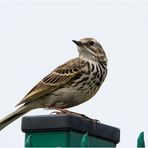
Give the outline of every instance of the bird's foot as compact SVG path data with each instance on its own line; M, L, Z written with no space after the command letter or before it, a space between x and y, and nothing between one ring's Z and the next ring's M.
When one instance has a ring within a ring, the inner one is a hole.
M68 114L69 111L64 109L52 107L48 107L51 109L55 110L57 110L50 113L52 114Z
M54 109L58 111L54 111L50 114L58 114L58 115L60 114L64 114L73 115L81 117L81 118L87 120L91 120L94 124L96 122L100 123L100 121L96 119L92 119L89 117L83 114L82 114L75 112L69 111L64 109L58 108L51 108L50 106L50 109Z

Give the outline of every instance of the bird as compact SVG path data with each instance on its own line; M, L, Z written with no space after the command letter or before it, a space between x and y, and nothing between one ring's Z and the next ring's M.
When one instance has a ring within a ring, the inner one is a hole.
M68 108L76 106L85 102L92 98L97 92L101 86L105 79L107 75L107 57L105 52L103 48L99 42L95 38L86 37L88 38L83 38L79 40L71 40L76 44L77 48L79 54L78 57L72 59L63 64L52 71L45 77L34 86L27 94L16 106L20 106L17 110L0 120L0 130L1 130L14 121L26 113L34 109L41 108L56 109L54 110L63 111Z

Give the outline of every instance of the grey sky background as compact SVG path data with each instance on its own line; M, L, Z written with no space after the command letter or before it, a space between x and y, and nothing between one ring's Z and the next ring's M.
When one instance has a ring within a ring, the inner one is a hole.
M79 56L76 47L72 42L72 39L78 40L84 37L93 37L100 41L108 56L108 76L98 93L90 101L69 110L82 113L92 118L97 118L103 123L120 128L121 132L121 140L117 147L135 147L137 138L141 131L145 132L146 145L148 145L148 120L147 116L148 100L147 102L148 92L147 88L148 84L148 26L148 2L144 1L127 1L123 2L119 1L77 1L73 2L63 1L57 1L53 2L49 1L0 1L0 83L1 81L0 89L1 91L0 96L0 119L15 110L15 106L34 85L51 71L59 65L74 57ZM0 147L22 147L24 144L24 133L21 132L21 119L19 119L0 132ZM50 111L39 109L30 112L26 115L50 114Z

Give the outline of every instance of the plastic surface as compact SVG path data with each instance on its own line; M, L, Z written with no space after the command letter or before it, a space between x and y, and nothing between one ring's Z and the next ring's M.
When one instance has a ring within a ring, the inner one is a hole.
M117 144L120 140L120 130L117 128L90 120L81 117L69 115L47 115L45 116L35 116L23 117L22 122L22 131L27 133L30 132L35 132L58 131L73 131L84 134L87 133L92 136L98 138L109 141L115 144Z
M82 145L83 135L83 134L71 131L58 131L54 132L38 132L28 133L26 134L25 143L25 147L84 147L84 145ZM87 144L89 144L90 145L85 145L85 147L115 147L116 145L114 143L106 141L106 140L99 139L91 136L88 136L87 139Z

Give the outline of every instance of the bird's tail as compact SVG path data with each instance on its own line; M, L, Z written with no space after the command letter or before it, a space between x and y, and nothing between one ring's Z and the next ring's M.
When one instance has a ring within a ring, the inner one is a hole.
M0 130L1 130L12 122L14 121L23 115L31 110L30 106L29 108L28 105L23 105L25 106L22 106L15 111L4 118L0 120Z

